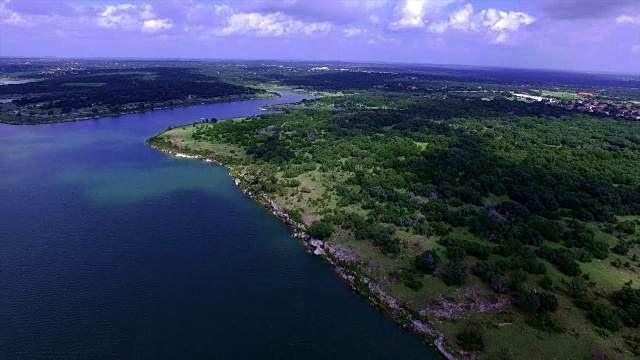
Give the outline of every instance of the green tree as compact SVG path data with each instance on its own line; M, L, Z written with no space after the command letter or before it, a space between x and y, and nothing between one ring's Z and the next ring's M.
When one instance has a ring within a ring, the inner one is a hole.
M415 265L418 270L423 272L427 274L433 274L437 268L438 264L439 264L440 260L439 256L434 251L428 250L421 254L416 257L415 261Z
M446 284L451 286L452 285L458 286L463 285L466 281L468 277L468 268L466 264L462 261L458 260L452 260L445 265L443 271L443 279Z
M331 237L334 231L333 227L329 224L323 221L314 221L311 225L307 227L306 232L311 236L315 238L323 240L327 239Z
M461 348L467 351L475 352L479 352L483 351L485 347L482 332L475 326L464 328L461 332L457 334L456 339Z
M589 314L589 318L595 325L606 329L612 332L616 332L620 330L623 325L621 320L616 310L604 305L598 304Z

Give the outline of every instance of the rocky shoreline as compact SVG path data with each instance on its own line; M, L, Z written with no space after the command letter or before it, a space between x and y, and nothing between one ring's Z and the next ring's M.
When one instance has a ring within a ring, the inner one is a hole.
M258 201L270 210L272 214L291 226L294 232L294 237L302 240L309 249L310 253L323 258L332 265L337 274L350 285L352 289L367 297L371 303L389 314L394 320L420 334L433 339L433 345L443 357L449 360L459 359L446 348L444 335L426 322L416 318L413 314L402 306L399 301L385 291L374 281L357 273L356 269L363 265L356 253L331 242L324 242L311 236L305 232L305 225L294 220L274 201L263 194L255 194L248 189L242 179L234 175L234 169L214 158L191 154L163 148L148 144L150 147L178 158L196 159L226 167L235 184L247 195L251 198Z

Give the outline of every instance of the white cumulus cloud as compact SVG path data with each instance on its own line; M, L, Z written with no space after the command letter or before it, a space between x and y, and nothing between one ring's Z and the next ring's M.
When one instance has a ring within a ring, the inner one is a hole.
M474 10L472 4L466 4L463 8L451 14L449 22L450 26L455 29L464 31L471 30L475 30L476 26L473 20L473 14Z
M534 17L522 12L507 12L494 9L482 10L479 15L483 20L483 24L489 27L491 31L498 35L494 38L494 43L503 43L507 41L510 33L518 31L522 25L529 25L536 21Z
M148 4L132 5L134 4L120 4L118 5L109 5L99 8L96 18L96 22L99 27L110 29L135 30L140 30L146 32L154 32L174 27L169 19L158 19L153 11L153 7Z
M422 27L425 25L423 18L425 10L423 5L425 1L411 0L407 0L402 4L398 4L395 12L399 14L399 19L389 24L390 29L397 29Z
M135 6L130 4L120 4L122 5L109 6L105 6L103 10L98 13L97 22L98 26L105 28L122 28L127 30L135 28L139 25L139 21L129 10L135 9Z
M149 20L145 20L143 23L142 27L142 31L147 32L153 33L154 32L165 29L170 29L174 26L173 25L169 19L153 19Z
M520 12L506 12L493 9L480 11L480 15L483 19L485 24L490 26L491 30L500 31L517 31L521 25L528 25L534 22L536 19L526 13Z
M392 18L396 19L388 25L391 30L398 30L414 28L423 28L428 22L427 18L435 16L456 0L403 0L397 2L393 10Z
M451 29L461 31L482 31L486 32L491 36L494 43L504 43L509 39L509 35L519 30L522 26L531 24L537 20L528 14L521 12L507 12L492 8L483 10L474 15L474 7L470 4L466 4L465 6L451 13L448 20L441 21L431 24L428 28L429 32L442 33Z
M226 35L243 34L263 36L279 36L301 34L307 35L328 33L332 26L329 22L305 22L296 20L279 12L269 14L253 13L240 13L232 15L227 18L227 26L218 30L218 35Z
M629 24L640 25L640 14L636 16L635 17L627 15L622 15L616 18L616 22L619 24Z

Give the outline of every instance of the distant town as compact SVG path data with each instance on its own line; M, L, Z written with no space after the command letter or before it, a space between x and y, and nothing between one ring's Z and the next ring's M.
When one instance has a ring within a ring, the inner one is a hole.
M568 110L575 110L579 111L619 117L637 120L640 120L640 102L634 101L617 101L609 99L602 99L593 93L587 92L570 93L556 92L556 96L551 95L547 96L536 95L528 93L519 93L511 92L511 95L517 99L528 101L533 101L542 102L549 105L562 107Z

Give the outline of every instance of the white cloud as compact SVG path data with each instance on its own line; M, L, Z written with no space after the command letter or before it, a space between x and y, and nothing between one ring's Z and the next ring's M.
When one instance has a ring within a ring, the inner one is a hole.
M474 10L472 4L466 4L465 6L450 14L448 21L442 21L431 24L428 28L429 31L435 33L443 33L450 29L467 32L468 31L485 31L491 36L494 43L504 43L509 39L509 35L518 31L522 26L531 24L537 20L526 13L520 12L507 12L492 8L481 11L474 15Z
M174 26L169 19L158 19L153 11L153 7L148 4L135 5L131 4L121 4L117 5L108 5L99 8L96 19L97 26L109 29L136 30L140 30L144 32L155 32L161 30L169 29Z
M240 0L222 0L227 4L235 8L237 13L252 13L269 14L278 12L284 15L293 17L294 19L307 22L329 22L333 24L338 24L342 26L366 21L371 14L381 15L380 13L388 3L396 0Z
M434 23L430 25L428 29L430 32L437 33L443 33L448 29L449 25L449 23L447 22L437 22L439 23Z
M506 42L508 39L508 35L506 32L502 32L497 35L497 37L492 41L497 44L498 44Z
M510 34L519 30L522 25L530 25L537 20L533 17L523 12L506 12L493 9L480 11L479 15L483 20L483 24L486 26L490 26L490 30L498 35L493 40L494 43L503 43L507 41Z
M34 9L29 7L32 11L27 12L16 10L15 6L25 5L25 3L8 0L0 0L0 25L32 27L43 25L48 26L51 32L59 31L74 31L67 28L91 25L95 26L95 21L94 17L97 10L92 7L90 12L85 12L84 9L89 9L83 7L71 8L71 12L67 12L63 16L54 11L42 11L42 6L38 6Z
M144 4L143 6L142 4L142 11L140 14L140 18L145 20L149 20L154 18L156 16L153 12L152 6L148 4Z
M126 30L130 30L138 27L140 23L138 19L128 11L135 9L135 6L130 4L120 4L122 5L110 6L105 6L103 11L98 13L97 22L98 26L105 28L122 28Z
M427 22L428 22L427 17L434 17L456 0L403 0L397 2L393 10L393 17L395 20L388 24L391 30L398 30L414 28L424 28Z
M348 38L356 38L355 42L370 44L375 44L395 41L395 39L382 36L372 31L365 28L361 28L350 26L341 30L343 35Z
M367 10L367 11L381 8L389 2L388 0L339 0L334 2L339 6L342 5L346 8L357 8Z
M190 23L195 22L203 23L211 21L215 17L231 15L234 11L232 7L227 5L212 5L204 3L189 3L186 13L186 18Z
M499 21L501 17L500 15L500 11L496 9L492 8L489 8L491 9L481 11L480 13L480 17L482 21L483 26L492 26Z
M233 14L227 18L227 26L217 31L218 35L226 36L224 35L245 34L263 36L277 36L301 34L307 35L328 33L333 25L327 22L306 22L295 20L289 16L278 12L273 14L245 13Z
M57 29L58 30L54 30L53 33L54 34L58 36L68 37L73 36L80 36L81 34L80 32L74 31L68 31Z
M389 26L391 29L416 28L424 27L424 22L423 18L425 10L424 5L425 1L411 0L406 0L403 5L402 3L397 5L396 9L396 13L399 13L399 19L394 22L390 23Z
M348 27L350 28L343 29L342 32L346 37L352 37L364 35L368 33L369 32L365 29L358 28L354 27Z
M371 22L373 24L378 24L380 21L379 17L376 15L375 14L371 14L369 17L369 22Z
M4 5L9 2L0 2L0 24L12 25L16 25L27 24L27 20L18 13L11 10Z
M474 30L476 26L472 19L474 10L472 4L466 4L463 8L451 14L449 23L452 28L459 30L466 31L471 29Z
M627 15L623 15L616 18L616 22L619 24L629 24L640 25L640 14L636 16L635 17Z
M528 25L534 22L536 19L526 13L520 12L506 12L493 9L480 11L480 16L484 19L484 24L491 25L491 30L500 31L517 31L521 25ZM491 15L488 15L489 11Z
M169 19L150 19L152 20L147 20L143 22L142 31L147 32L153 33L154 32L165 29L170 29L174 26L173 25Z

